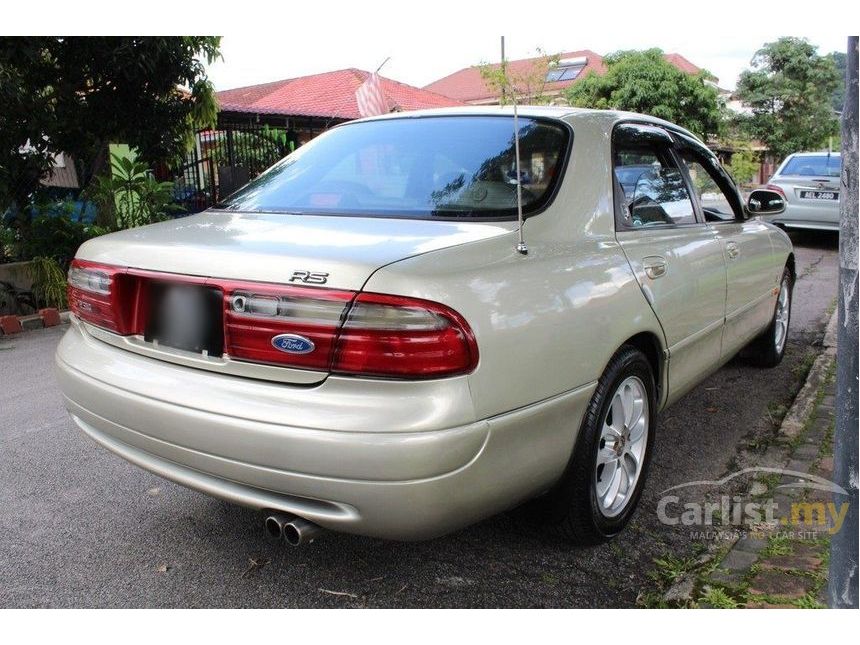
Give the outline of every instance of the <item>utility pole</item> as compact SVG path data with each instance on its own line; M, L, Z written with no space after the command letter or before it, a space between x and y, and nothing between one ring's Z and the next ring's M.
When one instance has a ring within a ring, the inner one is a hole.
M828 593L829 605L834 608L858 608L858 36L848 37L845 102L842 115L842 164L840 198L839 282L838 311L836 422L834 446L834 481L848 491L848 499L843 495L836 495L834 499L837 508L847 501L849 505L845 520L840 531L832 537Z

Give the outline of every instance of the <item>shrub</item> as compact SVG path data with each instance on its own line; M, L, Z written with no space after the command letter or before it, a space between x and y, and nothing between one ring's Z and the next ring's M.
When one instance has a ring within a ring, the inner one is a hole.
M62 215L53 216L49 215L39 215L32 221L28 234L21 244L20 255L21 259L42 258L53 258L62 269L67 269L79 246L89 239L103 234L108 231L101 227L72 220Z
M757 159L755 152L750 149L742 149L733 153L730 162L726 167L733 177L735 181L742 185L752 183L759 169L760 164Z
M113 154L111 175L96 177L87 192L103 213L114 213L111 224L116 229L132 228L167 219L171 214L180 211L179 207L172 203L173 197L173 182L160 182L155 179L146 165L140 162Z
M66 309L66 291L67 287L65 273L55 258L47 257L34 257L30 264L30 271L33 282L32 290L38 304L42 306L53 307L60 309Z

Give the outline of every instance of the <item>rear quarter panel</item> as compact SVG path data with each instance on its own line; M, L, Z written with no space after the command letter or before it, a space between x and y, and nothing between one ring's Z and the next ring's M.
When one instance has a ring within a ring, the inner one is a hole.
M525 221L524 236L529 250L527 255L516 253L516 230L507 235L440 250L391 264L375 272L364 287L366 291L401 294L442 302L459 311L474 329L481 359L469 382L478 418L484 418L533 404L596 381L621 343L638 332L649 331L662 340L662 330L640 289L615 236L611 196L609 140L605 123L581 119L575 121L572 156L558 194L549 209Z

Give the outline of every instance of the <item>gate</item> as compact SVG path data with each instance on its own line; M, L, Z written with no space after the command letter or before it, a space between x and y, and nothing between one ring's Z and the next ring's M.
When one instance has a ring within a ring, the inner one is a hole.
M285 127L254 124L223 124L219 129L201 131L196 134L194 147L187 155L184 163L172 173L175 201L188 213L197 213L217 203L296 148L296 134Z

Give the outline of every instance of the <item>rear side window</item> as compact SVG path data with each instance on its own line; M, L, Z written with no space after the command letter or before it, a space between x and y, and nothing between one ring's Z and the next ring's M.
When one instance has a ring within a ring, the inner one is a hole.
M624 197L621 207L621 222L624 226L635 228L663 225L691 224L696 222L693 204L682 175L670 153L667 146L653 145L633 145L616 142L614 148L614 173Z
M335 128L305 145L226 200L218 208L244 211L428 218L514 218L517 212L513 119L506 116L447 116L391 119L353 123ZM560 122L519 118L520 157L523 209L525 214L536 212L548 203L559 180L569 147L569 131Z
M785 165L784 168L780 171L779 175L802 176L833 177L839 177L841 173L841 157L833 155L804 155L792 157Z

